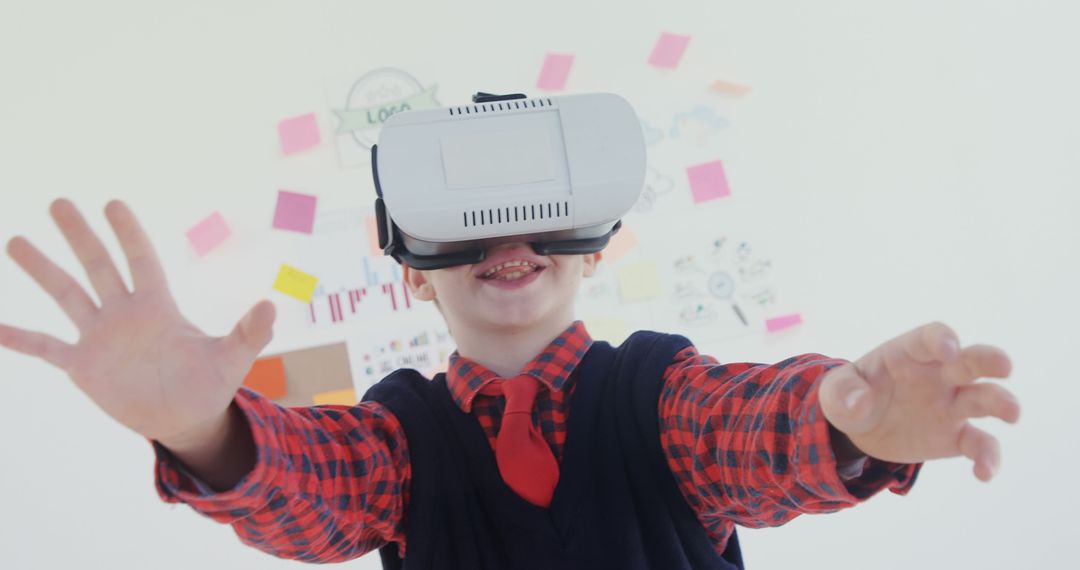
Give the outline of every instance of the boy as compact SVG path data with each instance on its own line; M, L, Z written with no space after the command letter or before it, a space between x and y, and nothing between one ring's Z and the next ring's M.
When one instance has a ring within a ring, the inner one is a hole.
M854 505L884 488L904 495L926 459L963 455L975 461L975 475L983 481L991 479L1001 456L996 439L966 422L985 415L1017 422L1020 404L1000 385L975 382L980 377L1007 377L1012 366L1002 350L981 344L961 349L953 331L935 322L886 342L855 362L806 353L774 364L717 363L681 336L639 330L617 348L591 338L574 315L573 299L582 278L593 276L604 246L640 189L645 156L637 120L630 107L608 96L522 102L515 96L480 95L480 107L409 114L379 136L390 148L373 157L381 247L402 263L404 281L416 299L436 302L457 345L447 372L428 380L412 369L397 370L369 390L358 405L284 408L239 385L257 355L270 340L275 308L266 300L257 304L225 338L210 338L180 316L149 240L126 205L113 201L104 210L128 260L134 290L128 290L102 244L69 200L54 201L50 211L86 271L99 303L25 239L11 239L7 252L70 316L82 335L74 347L52 337L0 325L0 345L44 359L65 371L106 413L150 440L157 455L155 478L163 501L187 503L204 515L232 526L243 542L277 556L315 562L347 561L377 548L386 568L743 568L734 525L777 526L802 513L826 513ZM561 178L578 184L573 201L546 202L547 217L517 219L525 191ZM484 199L508 195L519 201L488 206ZM468 205L472 189L483 209ZM516 194L490 191L515 186Z

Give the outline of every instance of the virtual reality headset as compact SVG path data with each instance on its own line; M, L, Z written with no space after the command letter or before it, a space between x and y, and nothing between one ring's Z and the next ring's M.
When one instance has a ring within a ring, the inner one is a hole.
M375 187L379 246L387 255L416 269L429 270L482 262L488 248L508 242L527 242L537 255L589 254L603 249L621 225L621 218L634 206L643 188L646 169L645 143L640 122L630 103L618 95L604 93L532 98L522 94L498 95L477 92L471 105L399 112L384 122L376 145L372 146L372 171Z

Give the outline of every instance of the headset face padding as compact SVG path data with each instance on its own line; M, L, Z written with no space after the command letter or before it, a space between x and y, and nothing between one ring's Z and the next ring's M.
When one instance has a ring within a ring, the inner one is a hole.
M406 249L399 239L389 255L400 263L406 263L413 268L423 270L432 270L479 263L485 259L487 250L482 248L450 253L426 256L413 254ZM538 255L574 255L594 253L602 250L609 243L610 239L621 227L621 221L618 221L609 233L597 238L543 242L530 242L531 249Z

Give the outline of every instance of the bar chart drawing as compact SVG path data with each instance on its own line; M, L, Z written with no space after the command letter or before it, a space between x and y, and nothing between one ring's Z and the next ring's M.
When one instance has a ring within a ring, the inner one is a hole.
M359 318L370 319L410 311L414 308L414 303L404 282L392 282L370 287L351 288L336 292L317 296L308 305L308 316L310 324L314 325L343 323Z

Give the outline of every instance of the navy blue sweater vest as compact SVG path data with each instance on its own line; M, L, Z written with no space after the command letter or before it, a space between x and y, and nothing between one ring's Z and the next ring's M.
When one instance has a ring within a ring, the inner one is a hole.
M395 543L379 549L384 569L422 569L501 570L531 569L741 569L743 565L736 535L732 535L721 557L678 488L659 442L658 404L663 373L678 351L691 344L685 337L639 330L616 349L601 341L594 342L576 369L560 477L549 508L538 507L522 499L502 481L492 449L476 417L461 411L453 401L442 373L430 381L412 369L397 370L367 391L362 400L382 402L400 421L406 434L412 477L405 520L407 549L404 561L398 557Z

